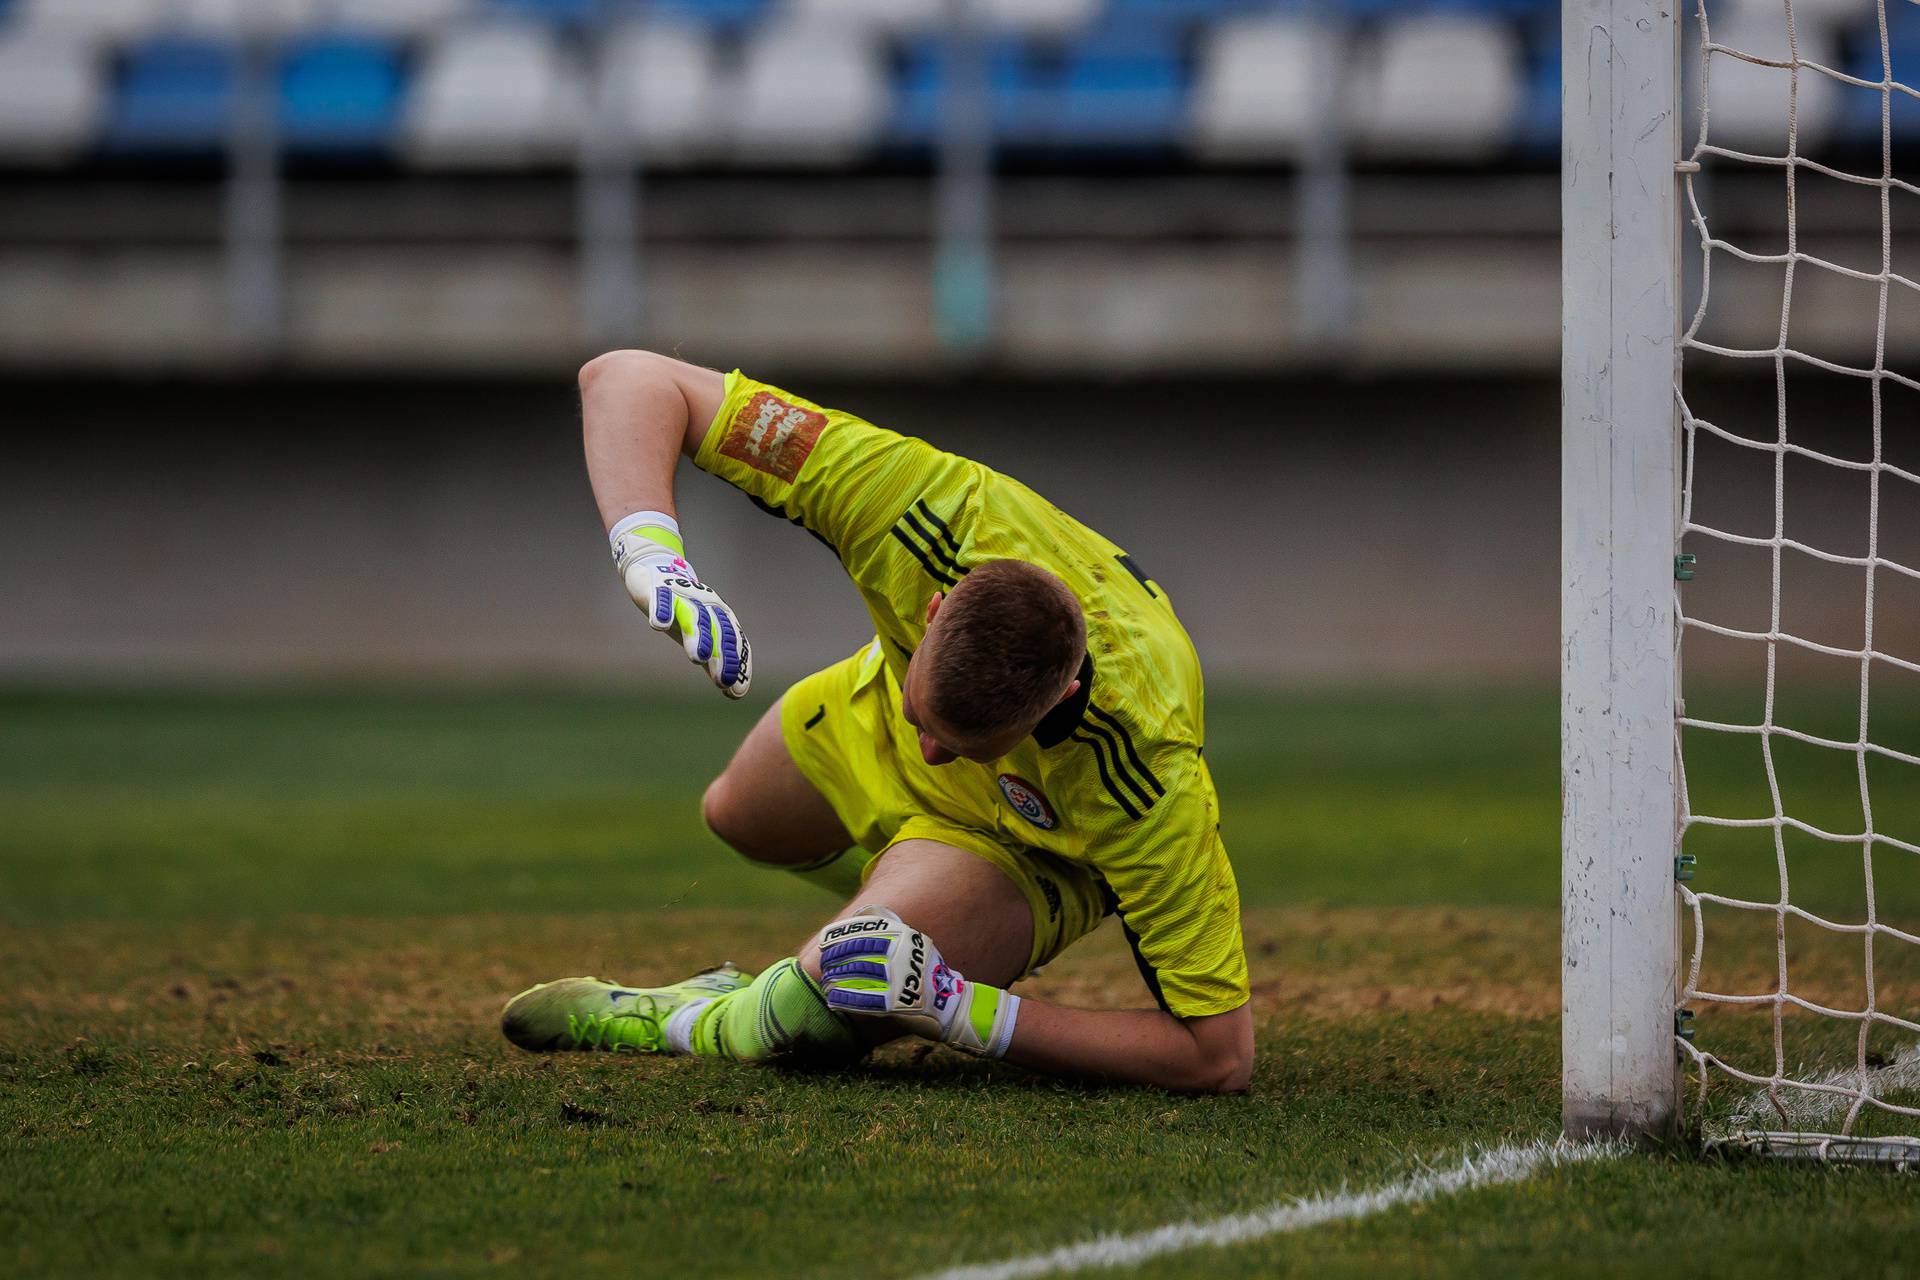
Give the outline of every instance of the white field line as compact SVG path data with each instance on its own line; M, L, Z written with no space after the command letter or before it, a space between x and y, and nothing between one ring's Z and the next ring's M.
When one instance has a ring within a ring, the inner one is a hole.
M1766 1088L1756 1088L1742 1098L1728 1117L1727 1126L1731 1131L1774 1128L1777 1123L1797 1132L1829 1127L1845 1114L1857 1093L1866 1092L1871 1098L1920 1089L1920 1041L1904 1046L1886 1067L1861 1070L1856 1066L1830 1071L1816 1076L1783 1077L1779 1093L1785 1116L1774 1104ZM1796 1080L1852 1091L1844 1094L1795 1087Z
M1333 1222L1351 1220L1473 1189L1523 1181L1543 1167L1622 1154L1627 1148L1616 1144L1543 1141L1473 1153L1449 1168L1424 1171L1401 1181L1358 1193L1348 1191L1280 1202L1256 1211L1202 1221L1186 1221L1138 1233L1105 1235L1044 1252L992 1263L962 1266L930 1274L923 1280L1008 1280L1130 1266L1170 1253L1241 1244Z

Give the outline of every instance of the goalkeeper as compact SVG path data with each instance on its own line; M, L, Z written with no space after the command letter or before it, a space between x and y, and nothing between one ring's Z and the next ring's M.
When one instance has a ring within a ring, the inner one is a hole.
M1204 758L1200 663L1163 590L1124 551L992 469L747 378L635 350L601 355L580 374L587 467L622 582L653 628L674 638L729 699L748 693L753 654L739 618L689 563L672 496L679 453L829 545L862 594L878 635L850 657L798 682L766 712L704 797L707 824L747 859L789 871L840 894L847 906L793 956L752 977L726 964L672 986L640 989L583 977L542 984L513 999L502 1014L506 1036L528 1050L608 1048L764 1060L852 1061L879 1042L912 1034L1043 1071L1199 1091L1242 1091L1252 1074L1253 1034L1236 883L1218 832L1218 803ZM1019 998L1009 988L1110 915L1117 915L1157 1008L1093 1012Z

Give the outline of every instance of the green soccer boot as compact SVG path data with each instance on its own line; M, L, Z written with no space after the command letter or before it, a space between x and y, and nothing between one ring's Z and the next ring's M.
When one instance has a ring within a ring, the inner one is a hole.
M709 1000L748 986L752 978L729 962L663 988L636 989L590 977L567 978L534 986L511 999L502 1011L501 1028L507 1039L522 1049L535 1052L577 1050L655 1053L665 1051L664 1024L670 1015L691 1002Z

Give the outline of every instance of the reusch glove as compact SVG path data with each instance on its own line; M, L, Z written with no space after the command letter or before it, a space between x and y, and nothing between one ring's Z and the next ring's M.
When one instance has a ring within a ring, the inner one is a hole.
M613 557L629 596L647 616L650 627L680 642L689 660L704 666L713 683L731 700L744 697L751 682L751 649L732 609L702 581L684 557L684 547L675 520L659 512L640 512L620 520L609 534Z
M832 922L820 934L823 987L828 1007L845 1014L897 1018L914 1034L981 1056L997 1058L1005 1055L1017 1023L1019 998L1001 989L969 981L946 964L931 940L885 907L868 906L862 914Z

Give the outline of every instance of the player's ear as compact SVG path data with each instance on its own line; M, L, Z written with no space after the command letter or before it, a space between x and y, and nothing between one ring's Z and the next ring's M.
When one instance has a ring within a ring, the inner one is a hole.
M931 624L944 600L944 593L936 592L929 598L925 611L925 623Z
M1073 696L1081 687L1081 683L1077 678L1069 682L1070 683L1057 701L1055 705L1063 703Z

